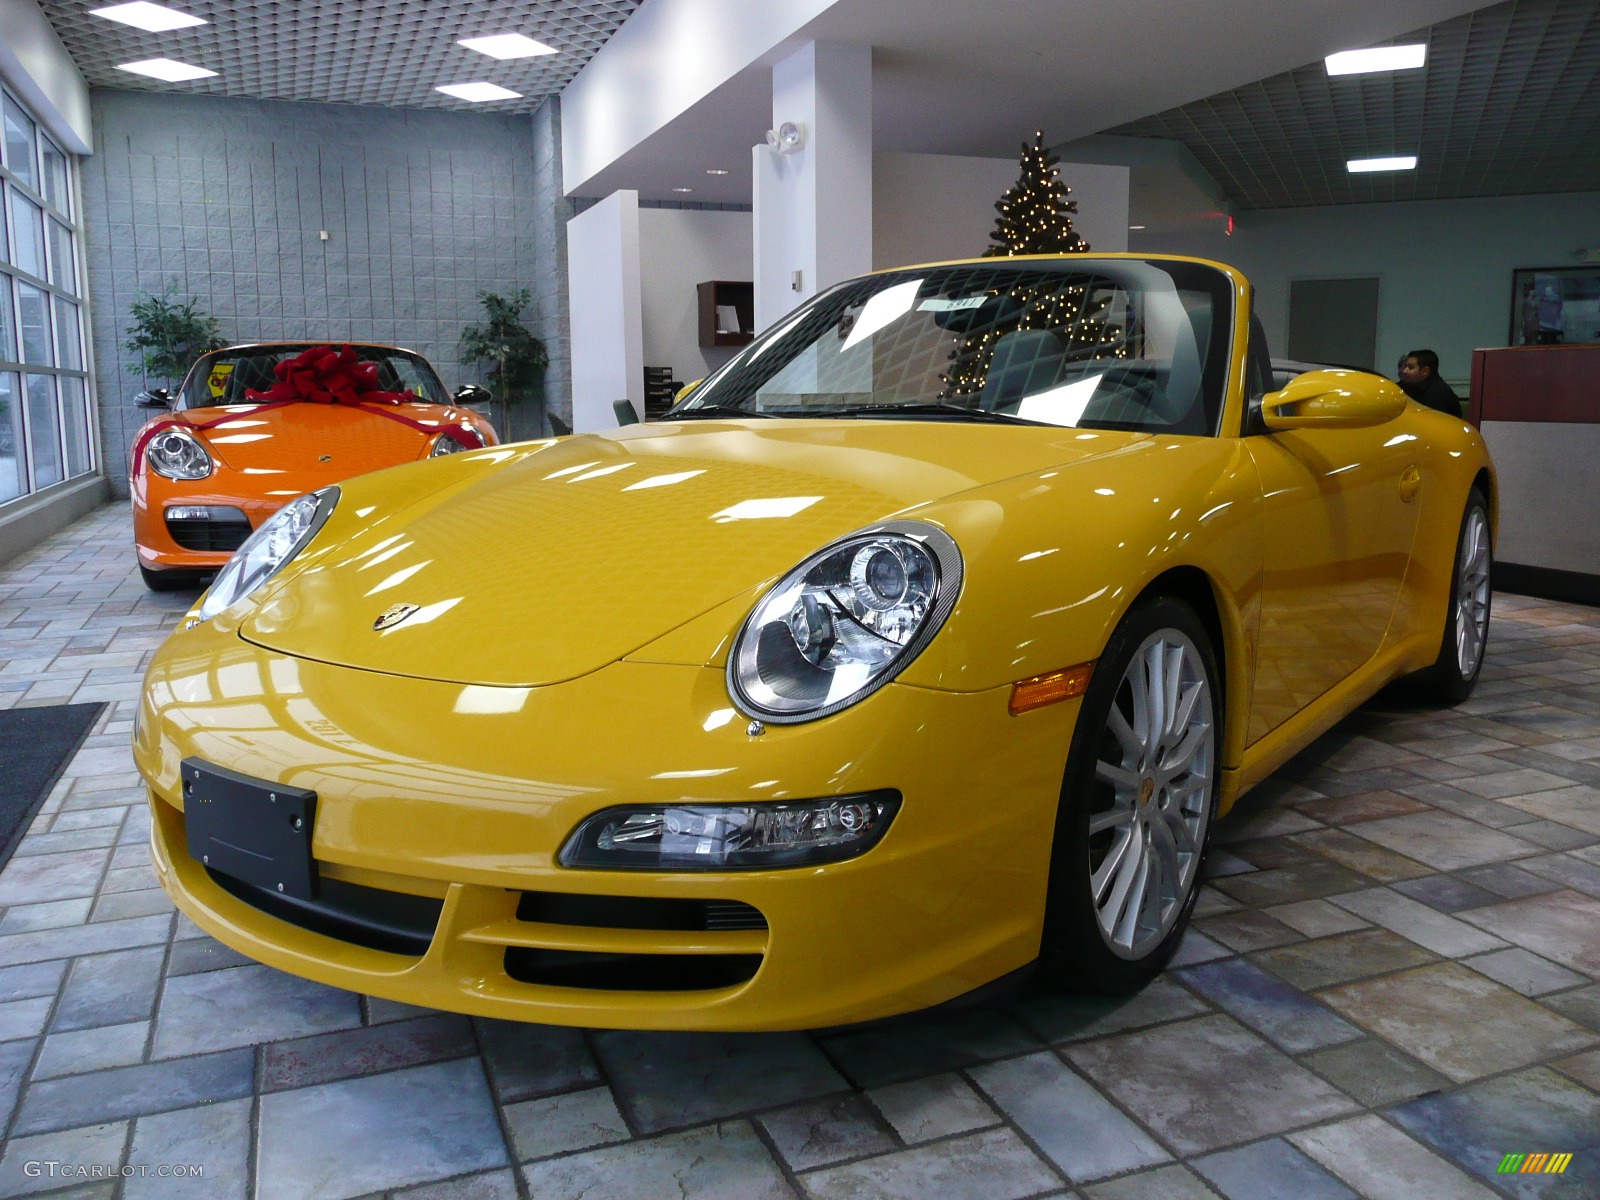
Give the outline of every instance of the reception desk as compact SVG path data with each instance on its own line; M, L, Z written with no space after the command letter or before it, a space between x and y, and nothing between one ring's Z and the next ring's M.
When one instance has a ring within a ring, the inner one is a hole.
M1494 458L1499 480L1499 526L1494 566L1496 588L1600 605L1600 345L1582 344L1483 349L1474 352L1469 419L1480 428Z

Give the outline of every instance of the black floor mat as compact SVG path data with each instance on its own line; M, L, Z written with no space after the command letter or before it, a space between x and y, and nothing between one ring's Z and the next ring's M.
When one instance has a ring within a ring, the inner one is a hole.
M105 707L102 702L0 710L0 868L6 864L32 819Z

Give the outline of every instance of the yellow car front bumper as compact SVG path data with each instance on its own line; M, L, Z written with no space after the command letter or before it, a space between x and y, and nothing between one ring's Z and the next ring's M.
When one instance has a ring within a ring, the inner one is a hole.
M360 671L265 651L210 623L177 633L150 666L134 751L152 803L152 854L161 884L185 914L228 946L292 974L417 1005L531 1022L602 1027L748 1031L820 1027L866 1020L943 1003L1026 965L1037 955L1061 775L1078 701L1011 717L1008 687L964 695L894 684L825 721L749 734L716 668L624 661L562 684L530 689L474 687ZM189 756L265 781L317 791L313 853L323 877L362 897L425 897L439 915L413 954L375 948L263 911L273 906L224 888L187 850L179 766ZM903 805L880 843L848 862L774 870L658 873L564 868L555 855L586 816L617 804L749 802L830 796L897 788ZM762 917L737 928L663 929L530 916L525 893L539 898L630 897L751 905ZM517 964L557 956L565 963L607 962L613 968L602 987L553 983ZM663 990L660 956L675 956L687 980L717 980L729 958L752 965L743 980Z

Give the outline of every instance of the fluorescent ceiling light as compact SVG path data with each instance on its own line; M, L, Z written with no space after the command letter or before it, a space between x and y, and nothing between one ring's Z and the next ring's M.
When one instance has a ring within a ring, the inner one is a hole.
M457 84L441 85L434 90L471 102L484 102L503 99L520 98L522 94L484 81Z
M207 24L204 19L153 3L141 2L120 4L93 10L90 14L152 32L162 32Z
M1331 76L1411 69L1423 67L1426 57L1426 44L1418 43L1339 52L1325 57L1326 72Z
M731 173L728 169L707 169L706 174L714 176L725 176Z
M1128 225L1129 230L1142 230L1146 229L1146 226L1141 224L1136 225Z
M694 189L687 187L675 187L671 190L678 193L692 193Z
M118 69L168 82L180 82L215 76L217 72L200 67L164 58L153 59L116 65Z
M1417 156L1395 156L1352 160L1347 161L1347 168L1350 173L1366 173L1399 171L1415 169L1417 162Z
M508 33L499 35L461 39L458 44L496 59L506 60L553 54L558 53L554 48L518 33Z

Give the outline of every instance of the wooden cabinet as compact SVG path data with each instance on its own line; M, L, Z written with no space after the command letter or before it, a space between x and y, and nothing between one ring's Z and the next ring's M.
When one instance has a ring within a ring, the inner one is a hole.
M709 281L698 284L699 344L704 347L733 347L746 345L753 340L754 316L754 296L753 283L749 281Z

